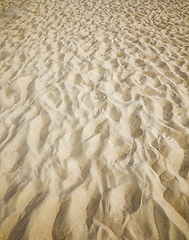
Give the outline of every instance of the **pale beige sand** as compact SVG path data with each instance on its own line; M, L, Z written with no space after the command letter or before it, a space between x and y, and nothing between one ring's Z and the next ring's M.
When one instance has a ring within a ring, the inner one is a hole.
M143 1L125 0L84 1L74 0L29 0L1 13L0 22L0 240L19 240L93 240L117 239L130 240L189 240L189 64L189 5L187 0L168 1L156 0Z

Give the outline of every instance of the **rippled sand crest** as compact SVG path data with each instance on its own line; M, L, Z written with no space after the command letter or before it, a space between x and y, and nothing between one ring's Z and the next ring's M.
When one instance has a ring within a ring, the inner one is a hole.
M184 240L189 239L189 79L189 5L187 1L127 0L82 1L76 0L29 0L0 13L0 240L19 240L96 240L122 240Z

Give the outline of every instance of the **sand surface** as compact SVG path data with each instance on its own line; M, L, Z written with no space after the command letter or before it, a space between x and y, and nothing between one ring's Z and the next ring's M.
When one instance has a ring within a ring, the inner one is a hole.
M0 15L0 240L155 240L189 240L189 54L189 0L150 0L146 1L138 0L28 0L13 2L4 1Z

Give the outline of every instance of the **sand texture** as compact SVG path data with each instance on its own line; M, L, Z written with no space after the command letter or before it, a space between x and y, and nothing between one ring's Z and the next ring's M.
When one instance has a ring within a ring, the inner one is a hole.
M189 0L183 0L68 0L27 0L3 9L0 14L0 240L189 240Z

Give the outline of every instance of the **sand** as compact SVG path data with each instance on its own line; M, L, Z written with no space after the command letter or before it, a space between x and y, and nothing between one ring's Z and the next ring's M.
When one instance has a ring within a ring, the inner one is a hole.
M146 1L136 0L28 0L13 2L4 1L0 15L0 240L106 240L189 240L189 84L189 2L185 0L150 0Z

